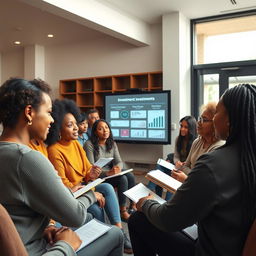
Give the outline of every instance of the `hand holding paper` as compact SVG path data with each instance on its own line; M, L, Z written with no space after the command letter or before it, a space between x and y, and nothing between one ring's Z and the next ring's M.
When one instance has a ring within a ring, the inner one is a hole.
M154 198L153 194L148 194L150 195L140 198L136 205L136 207L138 211L142 211L142 206L144 202L145 201L150 199L154 199Z
M101 168L103 167L111 161L113 160L112 156L111 158L101 158L96 161L96 162L92 165L97 166Z
M152 199L157 201L161 204L162 204L166 201L153 192L144 185L141 183L138 184L130 189L124 192L124 194L134 202L137 203L139 200L140 199L144 197L147 197L149 194L152 195Z

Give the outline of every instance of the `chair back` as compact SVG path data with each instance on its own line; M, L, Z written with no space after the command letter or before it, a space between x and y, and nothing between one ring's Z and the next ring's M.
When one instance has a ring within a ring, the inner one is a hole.
M255 219L250 229L244 246L242 256L255 256L256 254L256 219Z

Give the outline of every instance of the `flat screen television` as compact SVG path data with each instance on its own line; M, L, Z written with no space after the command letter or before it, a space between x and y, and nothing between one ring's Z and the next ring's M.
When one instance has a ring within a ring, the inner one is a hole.
M165 91L153 92L138 91L132 92L108 94L104 96L105 119L109 122L113 134L114 140L118 142L135 143L167 144L170 144L170 125L171 121L170 100L171 92L168 90Z

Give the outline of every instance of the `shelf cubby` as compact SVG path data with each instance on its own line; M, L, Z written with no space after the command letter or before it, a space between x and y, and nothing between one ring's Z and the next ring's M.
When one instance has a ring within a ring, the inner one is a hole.
M142 73L132 74L125 74L109 76L91 77L68 79L60 81L60 98L65 98L73 100L77 103L78 107L80 107L81 111L85 112L92 108L98 109L100 113L100 116L104 118L104 96L108 93L116 93L120 92L124 93L129 90L138 88L147 91L151 91L162 90L162 71L156 72Z
M94 104L94 95L91 91L90 93L79 93L77 96L77 104L79 107L82 106L86 106L88 105L93 106Z
M114 91L118 91L127 90L131 88L130 86L131 84L131 79L130 75L125 75L123 76L114 76L113 79L113 83L112 90Z
M100 78L95 78L95 91L110 91L111 93L112 89L112 77L98 77Z
M132 75L131 78L131 88L142 88L140 89L148 88L148 75L147 73L145 74L140 74Z
M60 87L60 94L72 93L76 93L76 80L64 80L60 82L61 86Z
M162 74L163 73L149 73L149 89L155 89L159 90L157 89L162 88L163 81Z
M81 79L77 80L77 91L78 93L87 92L93 92L94 88L94 82L93 78L89 78L85 79Z

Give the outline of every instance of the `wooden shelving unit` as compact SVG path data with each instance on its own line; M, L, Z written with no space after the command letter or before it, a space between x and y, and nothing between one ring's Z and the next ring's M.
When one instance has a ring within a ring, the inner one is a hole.
M60 85L59 90L60 94L60 98L66 98L74 100L77 104L80 109L85 112L91 108L95 108L99 110L101 116L103 117L103 101L105 93L115 93L128 91L129 89L133 89L137 88L142 89L147 91L151 91L162 90L163 86L162 71L156 72L143 73L131 74L126 74L110 76L98 77L76 78L74 79L60 80Z

